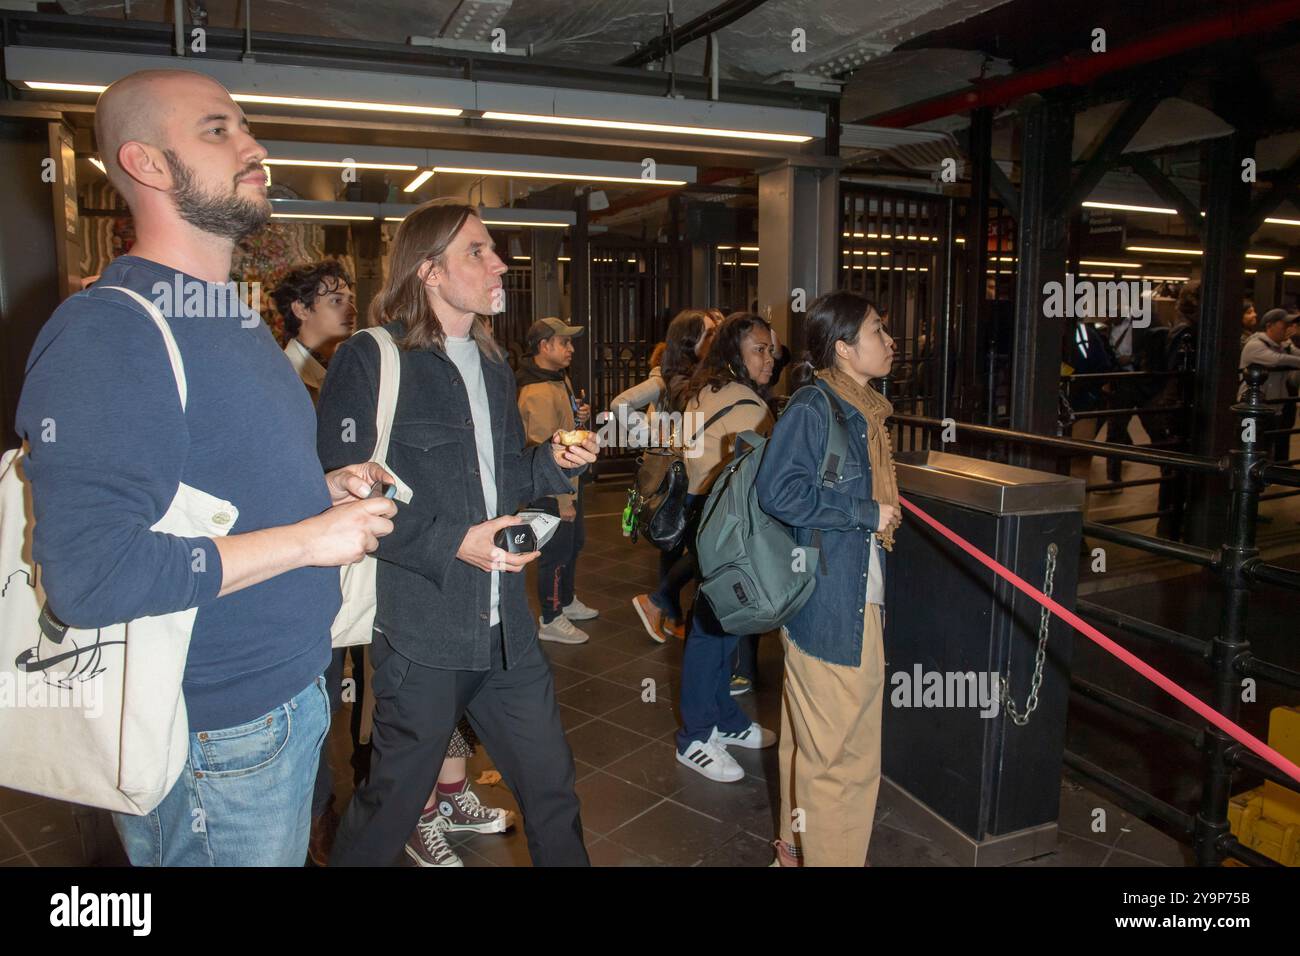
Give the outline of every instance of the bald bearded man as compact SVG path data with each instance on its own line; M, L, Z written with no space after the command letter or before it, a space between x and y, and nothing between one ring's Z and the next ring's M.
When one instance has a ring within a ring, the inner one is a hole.
M355 466L324 474L317 455L312 403L264 323L230 292L233 243L263 227L270 214L260 147L239 107L220 84L199 74L171 70L139 72L117 81L102 94L96 108L96 137L110 180L132 209L137 240L133 250L109 264L93 288L66 299L43 328L29 358L16 426L30 445L29 471L37 520L34 545L51 611L69 625L89 628L197 607L183 683L190 733L190 759L158 808L143 816L113 815L130 859L136 865L302 865L306 857L313 783L330 712L322 674L330 659L330 627L340 602L338 566L360 560L392 528L393 502L364 499L373 481L389 477L374 465ZM227 536L184 538L150 530L167 509L181 482L234 504L236 516ZM182 409L163 338L142 304L112 286L130 289L156 305L174 336L187 378L188 400Z

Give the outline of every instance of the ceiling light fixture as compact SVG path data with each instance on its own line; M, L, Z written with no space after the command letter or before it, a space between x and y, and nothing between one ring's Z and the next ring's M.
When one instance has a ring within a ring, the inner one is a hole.
M542 172L519 170L445 166L435 166L432 171L437 173L452 174L544 179L624 183L643 185L679 186L687 184L684 180L654 179L597 175L580 173Z
M323 160L285 159L267 158L262 161L264 165L296 166L328 168L348 168L378 170L413 171L419 168L417 165L385 163L350 162Z
M1115 262L1095 260L1079 260L1080 265L1099 267L1106 267L1118 269L1141 268L1143 263Z
M1084 207L1102 209L1166 215L1178 215L1178 210L1173 208L1148 206L1098 201L1085 201L1080 205Z
M394 113L455 117L463 115L464 110L457 108L363 101L327 99L231 92L232 99L240 103L333 109L344 109ZM102 94L107 85L66 83L28 80L23 82L28 89L41 91Z
M434 174L433 169L428 169L421 172L409 183L405 186L403 191L407 193L413 193L426 183Z
M91 156L88 161L103 173L107 176L105 164L97 157Z
M316 108L356 110L408 114L456 117L462 115L464 111L459 108L439 107L364 101L341 100L239 93L230 93L235 102L263 105L279 105Z
M356 215L330 214L298 213L272 213L271 218L278 219L300 219L323 220L362 221L368 221L373 220L374 216Z
M812 140L812 136L807 135L699 127L590 118L546 115L493 111L486 111L481 118L488 120L609 129L645 132L672 133L690 135L792 143L805 143Z
M1131 251L1199 256L1203 255L1203 250L1167 247L1160 247L1136 245L1125 246L1126 251Z

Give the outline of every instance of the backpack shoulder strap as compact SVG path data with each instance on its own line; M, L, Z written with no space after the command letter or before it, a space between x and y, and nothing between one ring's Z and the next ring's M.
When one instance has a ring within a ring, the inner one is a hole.
M848 437L847 432L846 417L838 400L830 391L828 387L818 381L817 388L827 403L829 418L827 444L822 463L821 472L823 485L828 487L840 479L847 454Z
M396 403L400 387L400 353L390 333L382 327L369 327L358 331L372 336L378 347L380 358L379 384L376 411L376 444L371 460L386 463Z
M162 335L177 388L182 412L186 410L188 393L186 376L179 348L169 325L156 305L134 290L119 286L103 286L102 288L114 290L123 293L136 302L150 317Z
M753 399L741 399L721 409L708 418L704 424L697 430L692 437L692 442L709 429L708 428L737 407L744 406L757 406L761 403Z

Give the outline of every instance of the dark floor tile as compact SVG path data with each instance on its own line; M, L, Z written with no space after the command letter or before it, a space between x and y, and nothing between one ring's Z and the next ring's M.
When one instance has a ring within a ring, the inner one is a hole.
M597 772L597 768L580 760L575 760L575 779L580 782L584 777Z
M0 817L12 811L28 807L45 798L23 791L14 790L0 787Z
M630 702L640 701L640 690L597 677L588 680L573 686L557 694L557 700L564 705L592 715L598 716Z
M608 765L605 772L663 796L671 796L684 786L688 778L697 774L676 761L676 748L664 741L654 741L634 752Z
M0 860L0 868L7 868L30 867L35 865L27 855L24 854L5 859Z
M872 866L902 866L913 867L936 866L957 866L957 862L932 842L881 823L873 828L868 854Z
M1069 867L1100 867L1109 852L1108 848L1099 844L1063 833L1059 835L1056 851L1044 855L1009 865L1013 867L1046 867L1050 868Z
M1134 821L1126 824L1120 828L1120 835L1113 845L1117 851L1136 856L1164 865L1173 866L1195 866L1195 856L1192 849L1159 830L1140 821Z
M568 735L568 741L575 757L597 768L602 768L645 745L648 741L645 737L597 718L581 726Z
M582 817L584 825L596 833L603 835L621 826L662 800L661 796L604 773L598 772L587 777L577 786L576 791L582 805Z
M663 695L664 687L658 687L655 701L646 701L640 697L602 715L605 720L655 739L661 739L667 733L674 731L678 725L678 720L672 699Z
M775 839L776 819L780 805L778 787L774 777L771 783L762 778L748 775L741 780L729 783L716 782L687 769L690 776L680 790L673 795L673 800L721 821L733 824L746 832L770 839Z
M561 703L558 707L562 724L566 734L592 719L592 715L578 710L574 708Z
M1131 827L1135 823L1146 826L1110 801L1075 783L1065 780L1062 784L1058 824L1060 831L1096 843L1113 846L1119 838L1124 827ZM1104 811L1104 815L1098 814L1097 810Z
M635 688L639 694L646 686L644 682L648 677L655 682L656 697L661 693L660 687L667 688L679 685L681 670L667 662L641 657L601 674L603 679Z
M0 861L6 860L23 852L23 848L9 832L0 819Z
M630 603L631 596L639 592L630 589L629 602L612 610L605 615L606 619L631 628L643 628L640 618Z
M525 867L532 866L524 830L521 825L517 825L505 834L474 834L462 845L486 861L496 866ZM467 867L470 862L466 859Z
M699 865L706 867L765 867L770 865L774 858L774 850L769 840L764 840L747 833L739 833L718 848L705 856Z
M642 815L609 834L606 838L654 863L673 866L694 866L735 836L738 831L734 825L719 822L672 801L665 800Z
M649 865L645 860L628 850L612 842L602 839L597 839L587 844L588 853L590 857L592 865L596 867L641 867Z
M77 836L31 851L30 855L38 867L78 867L87 865L81 842Z
M55 800L41 800L32 806L6 814L3 821L22 848L29 851L72 837L78 836L73 817L71 805Z
M554 684L554 688L557 693L573 685L589 679L590 674L550 661Z
M549 659L554 663L576 670L589 676L594 676L627 663L631 656L615 649L591 642L580 645L568 645L551 642L543 642L542 646Z
M1114 849L1109 854L1101 865L1108 868L1127 867L1164 868L1167 864L1155 861Z

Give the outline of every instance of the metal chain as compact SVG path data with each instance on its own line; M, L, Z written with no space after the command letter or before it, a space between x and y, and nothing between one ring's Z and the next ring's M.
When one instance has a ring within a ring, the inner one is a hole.
M1044 605L1040 612L1039 637L1035 659L1035 666L1024 713L1019 712L1012 697L1007 676L1000 677L1001 703L1016 726L1026 726L1031 715L1038 706L1045 661L1045 655L1051 617L1049 609ZM1042 592L1049 597L1052 597L1058 548L1055 543L1049 543L1047 550L1046 567Z

